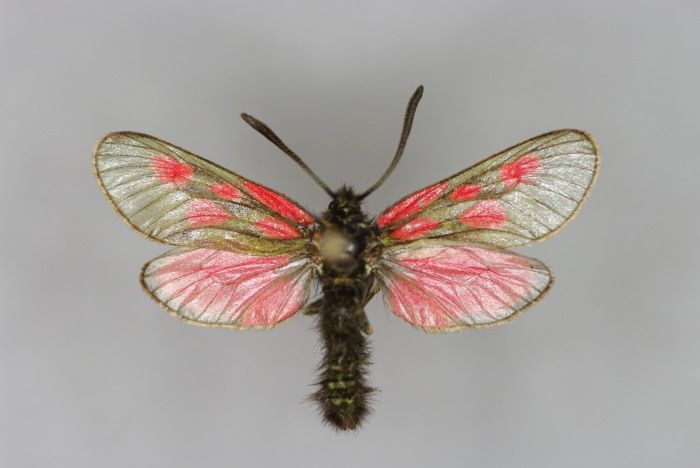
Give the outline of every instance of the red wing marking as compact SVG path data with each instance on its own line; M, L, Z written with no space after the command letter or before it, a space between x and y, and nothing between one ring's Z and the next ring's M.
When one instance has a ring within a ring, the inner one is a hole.
M224 223L232 217L232 214L227 210L211 200L203 199L195 199L190 202L187 211L187 220L190 226L194 227L211 226L220 225Z
M300 224L306 225L315 223L310 215L285 197L278 194L266 188L249 181L245 183L245 189L258 201L284 217L295 221Z
M300 237L300 234L298 230L282 221L272 217L267 217L259 220L255 223L257 227L265 236L278 239L291 239Z
M154 157L151 164L153 169L162 183L174 183L176 186L181 187L185 186L191 180L193 173L193 169L188 163L180 162L171 156L161 154Z
M440 223L431 219L423 217L417 217L396 229L392 231L389 235L391 238L402 241L413 240L421 238L425 234L438 227Z
M232 201L237 201L241 200L242 193L239 189L228 183L224 182L221 182L217 184L213 184L209 185L210 191L216 196L222 199Z
M252 183L246 184L246 179L174 145L150 136L131 132L118 132L107 136L96 146L94 164L99 184L119 214L133 227L150 238L171 245L186 247L213 247L256 255L303 254L308 240L304 238L292 228L281 224L283 222L304 232L298 221L310 221L313 217L292 201ZM262 226L255 223L272 217L280 222L261 221ZM264 232L274 232L274 237L266 237ZM268 204L260 203L251 193ZM281 217L279 213L292 217Z
M500 172L502 181L509 189L513 189L518 183L532 183L535 181L530 176L538 171L541 165L540 160L537 156L530 154L526 154L511 163L506 163L500 168Z
M421 239L430 238L451 239L504 247L523 245L548 236L560 229L579 209L591 187L598 167L598 149L591 136L579 130L565 129L540 135L513 146L443 180L404 198L393 204L377 220L383 246L394 246L404 241L391 232L413 218L427 217L440 223L439 227L424 234ZM418 201L428 205L417 210ZM446 183L446 193L441 192Z
M487 200L478 203L467 209L459 216L460 220L465 224L471 227L480 229L487 228L491 229L500 227L506 222L506 213L498 201L494 200Z
M481 185L475 185L465 184L458 187L452 192L450 196L453 201L463 201L472 199L478 196L481 190Z
M536 260L492 248L473 245L455 244L447 245L435 242L420 241L391 249L384 254L382 264L379 270L387 306L395 314L409 323L431 331L443 331L465 327L482 326L504 320L521 310L541 295L548 287L550 276L546 267Z
M404 320L411 324L425 328L448 328L455 323L447 314L437 312L428 307L422 305L428 303L431 299L421 287L412 279L401 278L397 277L391 284L391 293L387 295L388 300L387 308ZM405 304L409 304L413 307L410 310L406 308Z
M377 225L381 228L395 223L405 219L428 206L443 194L447 187L447 183L438 183L406 198L381 215L377 220Z
M308 260L302 258L294 260L285 255L260 257L250 256L224 251L205 249L186 250L178 249L155 259L144 267L143 283L155 298L177 314L189 320L204 324L230 326L243 328L272 326L290 317L300 309L307 299L311 276Z

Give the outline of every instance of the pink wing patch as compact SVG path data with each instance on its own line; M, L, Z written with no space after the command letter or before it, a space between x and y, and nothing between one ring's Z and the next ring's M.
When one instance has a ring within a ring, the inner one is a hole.
M417 217L412 220L392 231L389 235L392 238L397 240L404 241L419 239L429 232L438 227L440 223L429 218Z
M187 211L187 220L190 226L194 227L215 226L223 224L233 216L230 212L213 201L205 199L195 199L189 203Z
M245 188L250 194L254 198L259 202L286 218L293 220L302 225L309 225L314 223L313 218L305 211L285 197L252 182L249 181L245 183Z
M472 185L470 184L465 184L458 187L451 193L450 198L454 201L463 201L473 199L479 195L481 191L481 186L477 184Z
M301 237L301 235L297 229L289 225L284 222L273 217L267 217L259 220L255 223L260 232L265 236L276 239L291 239Z
M539 261L509 252L483 246L421 241L389 249L384 253L379 270L386 305L393 313L413 325L429 331L437 332L494 324L511 318L537 299L548 289L551 279L548 269Z
M598 149L590 135L578 130L564 129L534 137L488 158L429 187L416 192L395 203L377 219L382 245L393 246L403 242L429 238L451 239L500 247L523 245L548 236L560 229L579 209L591 187L598 167ZM437 222L438 226L424 230L420 236L413 234L425 225L425 218Z
M394 224L407 218L428 206L441 196L447 188L447 183L438 183L407 197L383 213L377 220L377 225L381 228Z
M539 170L541 165L540 160L538 157L532 154L526 154L514 161L513 162L504 164L500 169L500 173L502 181L508 189L513 189L518 183L534 183L534 178L530 177Z
M161 154L154 157L151 164L153 169L162 183L173 183L179 187L184 187L191 180L193 173L193 169L189 164L177 161L174 157Z
M473 228L487 228L491 229L500 227L506 222L506 213L498 201L494 200L487 200L478 203L467 209L460 215L459 219L465 224Z
M209 185L210 191L216 196L222 199L232 201L240 201L242 198L242 193L239 189L228 183L224 182Z
M303 258L293 259L286 255L261 257L244 255L232 252L206 249L175 249L153 260L143 268L142 283L154 298L180 317L198 324L239 328L267 328L283 321L295 314L305 303L308 297L312 275L309 261Z

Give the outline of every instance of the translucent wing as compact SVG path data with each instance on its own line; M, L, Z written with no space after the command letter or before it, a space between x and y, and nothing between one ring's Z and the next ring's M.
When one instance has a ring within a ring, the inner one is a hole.
M269 328L287 319L300 310L307 300L312 274L309 260L304 257L293 258L287 255L267 256L253 256L221 250L177 248L153 260L144 266L142 273L142 284L152 297L174 315L194 324L242 329L251 328Z
M150 136L131 132L120 132L107 135L97 145L94 156L95 171L100 185L118 213L133 227L150 238L172 245L214 248L263 255L299 252L306 244L304 237L307 227L315 223L313 217L297 204L280 194L237 175L174 145Z
M535 137L488 158L472 167L408 196L392 206L377 218L376 222L382 233L382 243L387 245L427 238L441 238L481 243L503 247L521 245L547 237L562 227L579 209L592 185L598 167L598 152L596 144L587 133L577 130L559 130Z
M513 318L541 297L550 287L553 278L545 265L537 260L488 246L436 240L423 240L386 249L379 262L377 270L387 308L410 324L431 332L439 332L493 325Z

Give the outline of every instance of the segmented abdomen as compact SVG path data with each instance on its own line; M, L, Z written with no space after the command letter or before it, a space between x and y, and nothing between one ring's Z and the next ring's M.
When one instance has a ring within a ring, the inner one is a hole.
M325 354L320 366L319 389L311 396L318 402L326 422L340 430L357 429L369 412L368 396L375 390L367 385L366 378L370 361L370 352L367 341L362 331L364 324L364 313L362 309L362 301L351 289L329 290L324 289L324 299L319 315L318 327L321 334Z

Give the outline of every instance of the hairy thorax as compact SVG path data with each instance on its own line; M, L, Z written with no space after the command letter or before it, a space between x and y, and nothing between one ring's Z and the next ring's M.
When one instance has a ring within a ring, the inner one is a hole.
M341 276L350 275L361 266L362 259L359 255L361 242L349 236L336 226L330 225L325 227L319 232L318 243L318 253L325 270L329 273L335 273L336 276Z
M341 189L322 216L321 225L314 235L312 244L317 261L323 270L324 274L338 282L354 280L359 280L368 276L370 270L367 263L374 256L379 247L378 236L366 215L361 209L360 202L354 194L351 189Z

